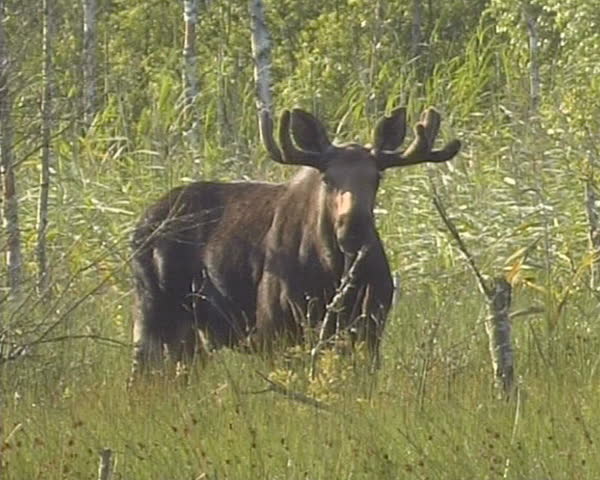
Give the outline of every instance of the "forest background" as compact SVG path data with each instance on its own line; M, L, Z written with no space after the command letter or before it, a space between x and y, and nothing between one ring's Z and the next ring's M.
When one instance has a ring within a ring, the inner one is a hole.
M208 365L196 368L187 388L163 378L129 394L131 283L129 237L142 209L172 187L196 179L285 181L295 170L270 162L259 140L250 11L262 2L137 0L0 0L0 146L2 173L0 336L0 476L6 479L97 478L99 451L109 452L113 479L311 478L435 478L599 479L600 348L598 254L600 239L597 180L600 157L600 2L596 0L284 0L263 2L269 36L274 112L297 105L321 117L338 140L368 142L376 119L396 106L407 105L411 124L426 106L435 105L444 116L441 137L463 141L460 157L445 165L412 168L388 173L378 195L377 222L401 291L384 338L384 366L375 378L350 361L326 351L316 380L309 376L306 349L294 349L271 361L228 351L215 353ZM506 278L512 289L515 390L508 400L498 398L485 327L489 308L470 267L431 199L438 196L483 278ZM263 374L283 390L265 384Z

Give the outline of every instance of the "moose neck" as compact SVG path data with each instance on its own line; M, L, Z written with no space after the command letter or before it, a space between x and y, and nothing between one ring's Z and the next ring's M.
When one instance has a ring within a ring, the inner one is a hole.
M330 208L327 201L326 190L319 171L310 167L304 167L288 182L289 202L288 206L290 211L296 211L295 221L300 222L300 230L303 232L299 247L301 256L307 259L316 254L324 267L337 275L342 275L344 264L344 256L338 245Z

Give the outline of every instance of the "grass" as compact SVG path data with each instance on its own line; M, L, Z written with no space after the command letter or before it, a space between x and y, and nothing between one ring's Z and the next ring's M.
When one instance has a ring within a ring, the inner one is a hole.
M2 461L4 479L96 479L100 449L109 447L114 453L114 479L214 479L437 478L598 479L600 460L596 453L600 422L595 410L600 390L597 339L591 335L584 341L576 327L562 332L560 343L539 353L527 324L516 325L515 334L518 351L519 395L511 402L499 400L494 395L483 327L479 324L479 299L468 286L441 285L445 297L462 291L464 301L439 305L409 289L391 319L384 345L384 368L374 377L350 361L327 352L321 361L320 378L311 383L308 373L308 354L298 349L270 360L226 350L216 353L206 366L194 368L187 388L171 378L156 378L128 393L125 388L129 365L129 349L85 343L55 343L44 355L54 360L43 365L25 361L2 367L3 432ZM262 372L300 392L325 402L332 411L316 409L272 392L256 393L268 386L256 372ZM94 299L89 313L104 304L113 309L109 301Z

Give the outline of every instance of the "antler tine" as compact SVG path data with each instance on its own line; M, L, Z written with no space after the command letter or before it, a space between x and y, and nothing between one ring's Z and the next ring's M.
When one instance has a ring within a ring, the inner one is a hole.
M421 115L420 122L425 128L425 132L429 143L428 145L430 150L432 149L436 138L439 132L441 121L441 115L434 108L430 107L424 111Z
M280 119L279 134L279 142L281 146L282 155L282 159L281 163L299 165L310 166L319 169L323 168L323 162L320 152L303 149L304 145L297 146L292 139L292 122L297 122L304 118L308 118L304 112L295 109L294 111L285 110L282 114ZM322 142L328 142L326 135L324 132L317 132Z
M273 133L273 120L271 114L267 109L263 109L260 113L260 136L263 144L273 160L279 163L284 164L312 165L317 163L313 158L317 156L310 152L305 152L297 148L293 143L290 132L291 118L291 112L288 110L284 110L281 115L279 128L278 132L280 148L275 140Z
M375 153L383 152L384 153L395 153L400 147L404 140L406 132L406 107L398 107L391 112L389 116L385 116L377 122L374 132L374 149Z
M456 155L460 149L461 145L459 141L455 139L449 142L440 150L433 150L433 146L439 130L441 122L441 115L433 108L431 107L422 113L420 121L414 127L415 135L415 139L403 153L399 154L383 154L381 159L382 169L397 166L406 166L428 162L433 162L435 163L448 161Z
M261 140L263 144L273 160L279 163L284 163L282 153L273 136L273 120L270 111L267 109L262 109L260 113L259 123Z

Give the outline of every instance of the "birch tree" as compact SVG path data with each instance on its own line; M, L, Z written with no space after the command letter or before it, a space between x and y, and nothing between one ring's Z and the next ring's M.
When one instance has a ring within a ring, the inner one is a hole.
M532 114L537 115L539 107L541 93L541 82L539 60L539 38L537 17L533 11L533 7L528 4L523 4L523 15L527 31L529 43L530 63L530 94Z
M96 0L83 0L83 106L84 120L86 128L90 126L97 111L97 90L96 86L97 68L97 7Z
M17 189L14 168L12 108L10 89L11 62L4 30L4 20L5 0L0 0L0 160L3 194L3 224L6 235L6 262L8 270L8 279L11 298L18 300L20 295L22 276L22 266L21 243L19 224Z
M268 113L268 117L273 118L273 102L271 88L271 44L270 37L264 14L264 6L262 0L249 0L249 9L251 24L251 41L254 64L254 75L256 91L256 102L259 119L260 124L263 120L263 112ZM260 130L262 136L262 124Z
M43 0L43 31L42 44L43 52L43 87L41 108L42 112L42 122L41 129L42 145L40 179L40 190L38 202L37 223L37 238L36 253L38 269L38 290L43 293L47 288L49 282L48 275L48 266L46 248L46 235L48 223L48 205L50 181L51 145L53 92L54 84L52 59L53 55L52 46L54 35L54 0Z
M422 38L422 9L421 0L412 0L412 13L411 36L411 56L414 58L419 56L421 52Z
M590 152L587 158L587 169L584 187L585 197L585 208L588 225L588 236L590 248L593 256L590 265L590 287L595 290L600 274L600 263L598 257L600 254L600 215L598 211L598 199L594 177L596 164L594 157L594 153Z
M199 0L184 0L184 29L183 64L182 74L183 90L183 106L185 118L189 119L189 129L186 134L194 150L198 147L199 139L199 123L195 107L195 102L199 93L198 70L198 59L196 45L196 29L198 18Z

